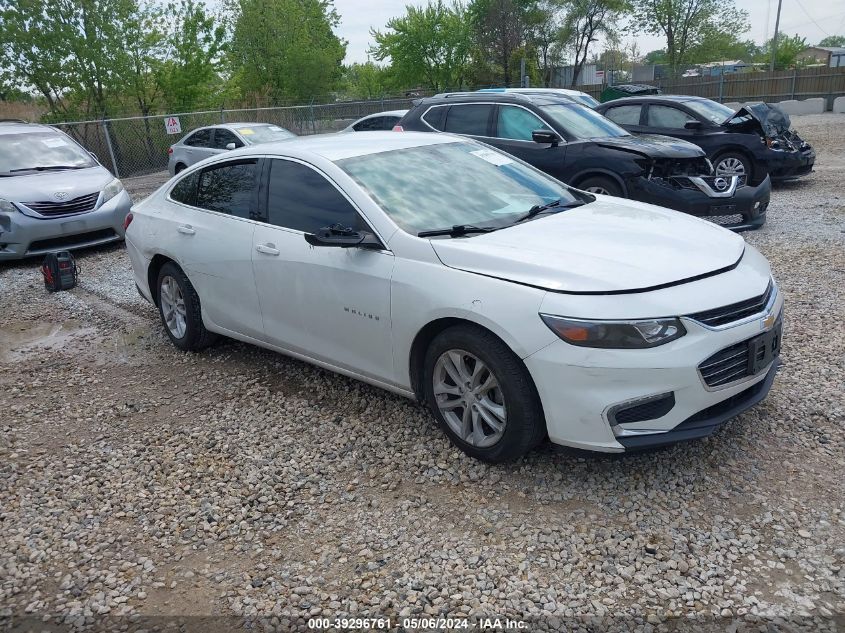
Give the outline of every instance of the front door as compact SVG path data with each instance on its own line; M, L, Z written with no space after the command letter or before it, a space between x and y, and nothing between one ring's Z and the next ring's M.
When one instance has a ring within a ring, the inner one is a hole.
M485 140L490 144L525 161L548 174L565 182L568 174L565 169L567 145L563 139L558 145L534 142L532 135L535 130L554 130L531 111L519 106L500 104L497 108L493 135L495 138Z
M359 230L372 231L349 200L326 176L309 165L291 160L272 159L269 166L266 209L267 225L257 227L254 238L253 263L265 327L265 337L268 342L304 354L321 361L383 381L394 382L391 333L390 282L394 259L390 251L310 246L305 240L304 235L335 224Z

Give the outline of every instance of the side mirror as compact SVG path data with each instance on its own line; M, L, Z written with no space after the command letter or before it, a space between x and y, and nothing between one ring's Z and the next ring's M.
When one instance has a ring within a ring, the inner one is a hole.
M690 130L696 130L701 128L702 126L701 122L696 120L692 120L694 121L689 121L685 123L684 128Z
M236 144L233 142L231 142L226 145L226 149L229 150L233 150L236 148Z
M355 231L350 228L336 224L331 226L322 228L313 234L305 234L305 239L307 243L313 246L324 247L331 247L350 248L355 247L374 250L380 250L384 248L380 241L371 233Z
M532 131L532 140L537 143L546 144L550 144L556 147L561 141L560 135L550 130L541 129Z

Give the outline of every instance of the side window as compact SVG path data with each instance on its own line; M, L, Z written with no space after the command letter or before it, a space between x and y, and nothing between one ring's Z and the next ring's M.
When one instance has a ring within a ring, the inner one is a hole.
M647 115L648 125L652 127L671 128L682 129L687 122L697 120L683 111L673 107L653 104L649 106Z
M385 117L372 117L361 122L353 128L357 131L370 131L383 130L385 129L384 124Z
M257 160L246 160L215 165L202 170L199 180L199 186L197 191L196 206L206 209L244 218L256 219L255 206L257 190Z
M218 149L226 149L226 146L230 143L235 143L235 148L242 147L244 145L230 130L217 128L214 134L214 147Z
M211 141L211 129L202 129L195 132L184 141L186 145L197 147L210 147Z
M465 104L463 105L453 105L449 110L446 120L444 131L452 133L477 136L488 136L488 122L493 106L488 104Z
M621 126L630 125L640 125L641 105L622 105L609 108L605 114L606 117Z
M513 106L500 105L498 110L497 133L497 138L531 141L533 130L549 129L537 116L525 109Z
M442 131L444 130L445 116L449 106L437 106L429 109L422 117L424 121L437 130Z
M270 224L310 233L314 233L321 228L337 224L357 230L366 229L356 210L334 185L316 170L296 162L274 159L271 166L268 191L268 219Z
M198 173L195 171L180 179L171 190L169 195L172 200L185 204L195 206L197 183L199 178Z

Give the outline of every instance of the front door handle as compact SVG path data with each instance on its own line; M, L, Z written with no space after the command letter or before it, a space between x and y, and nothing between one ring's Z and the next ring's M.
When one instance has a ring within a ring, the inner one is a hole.
M276 256L280 255L280 252L273 244L270 243L266 244L260 244L256 246L256 250L260 253L269 255Z
M195 234L195 230L193 229L191 225L181 225L176 229L181 233L187 235L193 235Z

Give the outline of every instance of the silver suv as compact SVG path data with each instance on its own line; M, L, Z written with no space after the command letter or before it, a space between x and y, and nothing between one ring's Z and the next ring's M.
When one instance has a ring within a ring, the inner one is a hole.
M278 141L297 137L295 134L284 128L266 123L245 122L243 123L230 123L200 128L193 131L169 148L168 170L171 175L175 175L185 168L202 160L226 151L246 146Z
M40 255L53 251L82 248L122 240L124 235L124 221L132 203L121 183L87 151L67 135L52 127L20 121L0 121L0 261Z

